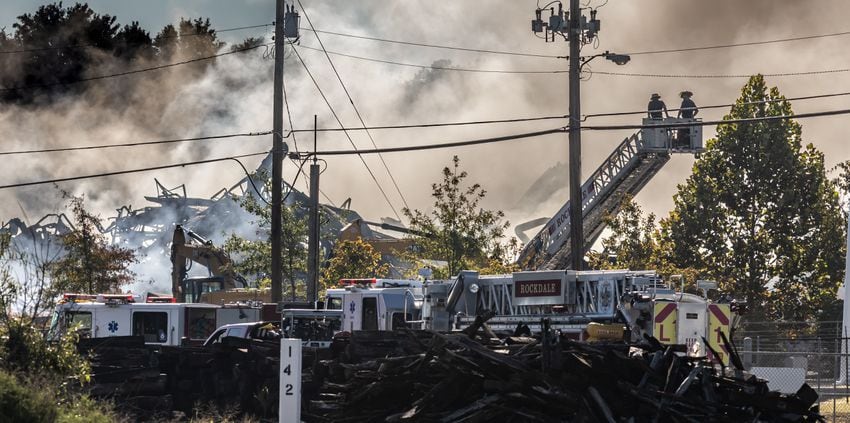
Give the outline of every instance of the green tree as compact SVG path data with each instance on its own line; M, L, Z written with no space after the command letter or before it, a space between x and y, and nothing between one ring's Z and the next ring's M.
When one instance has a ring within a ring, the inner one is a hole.
M589 252L589 263L592 268L601 269L623 268L628 269L649 269L658 267L658 247L655 235L656 230L655 215L651 213L645 215L639 205L633 201L631 195L623 199L621 211L614 216L609 215L604 218L605 225L612 232L610 236L602 240L603 252Z
M503 238L510 223L502 221L504 215L502 211L485 210L478 205L486 195L486 191L477 183L466 186L465 181L469 173L460 169L460 159L454 155L452 167L443 168L443 181L432 184L432 196L435 200L433 209L430 214L406 208L402 211L410 222L410 228L422 235L413 235L412 258L417 259L443 260L447 262L447 269L435 269L435 278L449 277L456 274L461 270L472 270L493 269L497 267L511 268L511 245L516 246L516 241L504 243Z
M389 271L389 265L381 262L381 255L368 243L358 238L353 240L342 240L335 245L327 266L322 272L322 289L334 287L340 279L351 278L385 277Z
M170 24L163 28L156 36L153 41L154 46L159 50L159 55L162 59L170 61L178 58L182 60L214 55L225 43L218 40L216 32L212 27L209 19L198 18L194 19L181 18L176 28Z
M757 316L793 320L801 320L816 317L834 297L842 271L843 221L834 184L825 177L823 155L811 145L802 146L800 125L791 119L749 121L719 126L716 139L709 140L701 158L695 162L692 174L674 197L674 210L661 222L663 243L676 266L700 269L702 276L718 280L724 290L749 301ZM724 120L749 119L792 115L791 106L775 87L769 89L761 75L752 77L742 90L742 94Z
M74 218L74 230L60 237L65 254L52 264L51 274L53 289L60 291L71 291L95 293L119 292L122 286L132 282L135 275L128 267L137 261L133 250L110 244L106 237L100 230L100 219L85 209L83 197L72 197L69 202Z
M268 234L268 238L254 241L232 235L228 238L224 245L225 250L234 258L234 267L236 271L244 275L256 275L258 286L263 287L269 286L271 282L271 207L264 202L260 202L255 196L247 195L240 200L243 208L257 217L257 221L251 222L259 226L259 230ZM298 284L297 280L306 273L306 248L307 232L306 217L297 215L297 204L281 207L281 233L282 275L284 280L283 297L295 300L299 298L307 298L304 283Z
M35 13L18 16L18 22L13 24L14 33L12 37L4 36L3 49L30 50L26 52L4 55L4 65L0 77L0 81L4 87L27 85L42 86L38 89L24 90L12 90L4 93L4 99L14 101L30 102L42 94L49 95L84 89L78 85L72 87L63 84L83 77L87 69L94 61L96 50L111 51L114 46L114 38L119 28L113 16L96 14L87 4L77 4L65 8L61 2L40 6ZM57 46L70 46L67 48L52 48Z
M129 64L141 60L159 62L168 62L214 55L225 43L219 40L209 20L200 18L190 19L181 18L177 26L167 24L152 41L150 34L135 21L121 27L115 16L97 13L84 2L65 7L59 2L41 6L34 12L18 16L10 34L0 28L0 49L14 51L4 55L0 63L0 87L31 87L23 90L9 90L0 94L0 101L25 104L55 100L64 95L81 93L90 88L90 84L72 84L87 76L121 71ZM200 73L213 61L206 61L190 68L190 72ZM114 106L124 107L127 100L119 96Z

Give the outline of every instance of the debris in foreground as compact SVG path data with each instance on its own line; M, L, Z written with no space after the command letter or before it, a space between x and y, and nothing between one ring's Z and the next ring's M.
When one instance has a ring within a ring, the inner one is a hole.
M304 417L308 421L352 422L357 421L419 421L462 422L496 421L589 422L653 421L664 422L804 422L823 421L817 410L817 393L805 383L794 396L770 392L765 382L740 370L716 367L705 359L676 355L673 348L650 342L639 347L622 344L588 344L549 334L541 340L515 337L477 340L466 334L443 334L427 331L367 332L354 332L346 354L338 359L322 361L327 377L317 399L311 401Z

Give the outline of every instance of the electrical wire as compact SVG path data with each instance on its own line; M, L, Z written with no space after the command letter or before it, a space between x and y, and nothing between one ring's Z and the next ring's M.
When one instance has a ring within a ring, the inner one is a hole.
M285 196L281 199L281 204L285 204L289 196L295 189L295 185L297 182L298 178L303 172L303 167L308 160L304 159L299 166L298 172L296 174L293 180L292 184L289 184L289 190Z
M850 31L843 31L840 32L788 38L759 41L709 46L704 46L684 48L679 48L659 50L643 51L631 52L625 54L632 55L645 55L695 51L717 49L729 48L745 46L762 45L768 44L789 42L813 39L850 35Z
M393 153L452 148L495 143L521 139L527 139L552 134L569 132L569 128L564 127L554 129L488 138L453 142L428 144L399 147L388 147L371 150L362 149L356 150L329 150L314 152L301 152L295 153L302 157L308 157L314 155L328 156L333 155L341 155L389 153ZM706 121L700 121L676 123L661 123L649 125L610 125L582 126L580 130L595 131L607 131L631 129L687 128L698 126L727 125L798 119L802 119L850 114L850 109L834 110L793 115L768 116L756 118L752 118Z
M35 181L16 183L12 184L0 185L0 189L16 188L46 184L50 184L87 179L136 173L173 168L198 165L224 161L228 161L234 159L244 158L262 155L267 155L268 151L253 153L233 156L172 164L108 172L77 176Z
M294 52L310 78L336 120L340 127L344 127L339 117L335 111L312 73L293 43L289 42L293 52ZM375 183L398 220L402 220L399 215L382 186L380 184L369 166L362 156L359 158L366 168L369 174ZM355 150L358 150L353 140L346 130L344 132L349 142Z
M569 73L568 69L534 70L521 70L487 69L452 67L429 65L423 65L366 57L330 51L326 51L330 54L360 60L391 65L443 71L452 71L472 73L540 75ZM589 73L612 76L646 77L661 78L717 79L728 78L749 78L753 74L721 74L717 75L705 74L669 74L593 71ZM843 69L834 69L798 72L772 73L763 73L762 76L773 77L802 76L850 72L848 68ZM318 51L322 49L302 45L301 48Z
M430 48L468 52L494 54L516 56L542 58L551 58L555 59L560 58L556 55L552 55L525 53L513 51L497 50L481 49L452 46L397 40L351 34L323 30L319 30L312 28L299 28L299 29L312 32L316 34L320 33L325 34L349 38L360 39L395 44Z
M745 78L749 78L754 74L663 74L641 73L615 72L601 71L596 71L592 73L603 75L614 76L645 77L654 78L676 78L699 79ZM775 73L762 73L761 75L767 77L776 77L803 76L829 74L850 72L850 68L844 68L840 69L834 69L810 71Z
M242 137L255 137L269 135L274 131L262 131L258 132L247 132L174 139L133 142L117 144L78 146L24 150L0 151L0 156L49 153L129 147L213 140ZM296 129L290 130L284 138L290 137L295 138L295 134L312 131L323 132L354 131L367 129L374 130L421 128L496 123L533 121L559 119L568 119L568 115L554 115L542 117L511 119L425 124L412 124L408 125L336 128ZM837 93L820 94L749 102L699 106L700 110L730 107L740 105L754 105L789 101L787 102L846 96L850 96L850 92L839 92ZM638 115L646 114L646 110L589 114L583 116L582 121L592 118L617 116ZM284 84L284 99L291 126L292 120L285 92ZM332 201L326 196L327 201L333 205ZM668 111L676 111L680 109L668 109ZM299 150L296 142L296 151Z
M228 134L176 139L149 141L102 145L94 145L70 147L63 147L44 149L18 150L12 151L0 151L0 156L28 154L49 153L88 150L92 150L113 148L142 146L167 144L208 140L214 140L241 137L255 137L273 134L273 131L264 131L262 132L255 132Z
M562 58L556 55L552 55L525 53L513 51L482 49L470 48L399 40L322 30L317 30L309 28L298 28L303 30L343 37L403 45L468 52L530 57L543 58ZM771 44L850 35L850 31L839 32L787 38L747 42L727 44L691 47L640 51L624 53L630 55L645 55L720 49L748 46ZM594 9L598 9L607 4L608 0Z
M399 129L422 128L446 127L457 126L478 125L489 124L526 122L548 120L568 119L569 115L552 115L548 116L544 116L528 118L502 119L494 120L468 121L439 123L419 124L372 126L364 128L355 127L343 128L321 128L315 129L318 132L333 132L362 130L366 129L371 130ZM289 132L296 133L300 133L313 132L314 129L294 129Z
M287 113L288 121L289 119L290 128L293 128L293 121L290 108L288 101L285 79L284 76L282 87L284 103ZM327 202L336 207L334 203L320 188L319 190L320 194L324 197ZM295 131L290 131L295 146L295 150L298 151L299 150L295 133ZM306 179L307 175L304 172L303 167L299 167L299 172L303 174ZM305 181L305 186L309 189L309 183ZM293 159L292 160L297 166L297 161ZM295 182L293 180L293 188Z
M373 149L339 150L325 150L314 152L298 152L299 156L306 157L317 155L327 156L338 155L368 154L391 153L428 150L460 147L494 143L512 140L523 139L558 133L562 133L566 132L565 127L560 128L496 137L463 141L433 144L398 147L386 147Z
M580 130L591 130L600 131L632 129L671 128L685 128L697 126L730 125L742 123L750 123L766 121L788 120L795 119L803 119L817 117L833 116L850 114L850 109L840 109L828 111L774 116L769 116L754 118L733 119L708 121L700 121L676 123L661 123L649 125L610 125L582 126Z
M377 146L364 120L351 95L329 55L318 33L313 32L322 49L332 69L348 99L354 111L373 147L377 149ZM380 153L378 156L403 203L405 208L409 209L408 203L388 165ZM312 30L314 26L306 10L303 6L300 0L297 0L299 5L305 17Z
M271 203L266 200L262 195L254 182L252 175L248 171L247 169L241 161L235 158L231 158L231 160L236 161L240 166L244 172L248 181L253 188L257 195L266 205L271 206Z
M11 50L0 50L0 54L10 54L56 50L78 48L83 48L100 47L96 44L71 44L73 45L68 45L44 47L27 49ZM214 30L214 33L219 33L266 27L274 24L262 24L260 25L256 25L230 28L226 28L221 30ZM160 39L167 39L192 36L213 35L208 32L195 32L193 33L182 33L170 36L165 36ZM133 43L130 45L138 45L143 43L137 42Z
M771 103L786 101L795 101L816 99L846 96L850 95L850 92L840 92L838 93L820 94L787 98L783 98L766 100L740 103L742 105L751 105ZM583 116L582 119L583 122L590 118L616 116L639 115L647 114L647 110L641 110L639 111L616 112L589 114ZM703 106L698 107L701 110L730 107L739 105L739 103L732 103L730 104L726 104ZM681 110L677 108L675 109L668 109L669 112L677 111Z
M102 75L74 80L61 82L28 85L17 87L0 87L0 92L4 92L38 88L44 88L62 85L68 85L99 80L136 74L168 68L192 63L214 59L220 57L244 52L273 44L274 43L266 43L234 50L209 56L201 57L193 59L145 68L128 71L112 74Z
M361 156L365 154L391 153L428 150L459 147L494 143L520 139L526 139L551 134L568 132L567 128L562 127L554 129L489 138L446 143L398 147L388 147L371 150L333 150L313 152L292 152L303 158L309 157L317 154L324 155L356 155ZM829 111L790 115L770 116L755 118L680 123L672 124L636 125L582 126L582 130L606 131L611 130L656 128L672 128L717 125L732 125L742 123L753 123L769 121L801 119L850 114L850 108ZM143 172L147 171L196 165L269 154L269 151L255 153L157 166L62 178L0 185L0 189L14 188L78 180Z
M487 69L461 68L455 67L448 67L429 65L423 65L407 63L366 57L330 51L326 53L338 56L379 63L425 69L479 73L515 74L552 74L567 73L567 70L560 70L522 71ZM322 50L318 48L301 45L298 47L321 52Z

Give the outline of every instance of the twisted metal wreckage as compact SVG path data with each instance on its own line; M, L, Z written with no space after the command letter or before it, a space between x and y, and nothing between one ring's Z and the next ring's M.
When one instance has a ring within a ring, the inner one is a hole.
M221 241L231 233L252 240L260 239L263 233L257 230L256 225L245 225L258 219L242 207L239 201L246 196L257 196L264 199L271 198L270 191L266 186L271 167L271 157L267 156L253 174L245 177L228 188L223 188L208 198L189 197L185 183L173 188L168 188L155 178L156 196L145 196L146 200L156 205L134 209L129 205L118 208L116 216L107 218L105 226L97 222L97 229L109 239L111 243L136 250L140 255L170 257L173 229L179 224L205 239ZM12 246L19 252L37 252L60 245L59 238L75 229L72 220L64 213L46 215L30 226L18 217L3 223L0 232L11 235ZM348 198L340 207L325 204L321 204L321 250L328 254L342 229L351 222L362 222L360 215L349 208L351 202ZM309 196L284 181L287 205L295 207L296 216L304 217L308 214ZM364 237L393 238L364 228Z

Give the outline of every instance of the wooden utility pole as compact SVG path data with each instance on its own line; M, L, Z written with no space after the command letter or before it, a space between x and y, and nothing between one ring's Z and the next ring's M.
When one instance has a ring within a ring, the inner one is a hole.
M580 55L580 48L582 41L579 0L570 0L569 21L568 25L569 59L569 176L570 196L570 234L572 265L572 270L582 270L584 243L582 209L583 196L581 190L581 126L580 93L580 74L581 70Z
M282 276L281 265L282 241L281 236L282 232L281 223L282 191L282 166L283 158L288 149L283 140L283 84L284 62L285 36L284 32L285 8L284 0L276 0L275 44L273 124L272 179L271 241L271 273L271 299L275 304L282 300Z
M319 255L319 240L320 236L319 213L319 182L320 170L315 153L317 150L317 116L314 114L314 151L313 162L310 167L310 182L309 186L310 192L309 224L308 247L308 278L306 290L308 302L316 302L318 295L318 284L320 264Z

